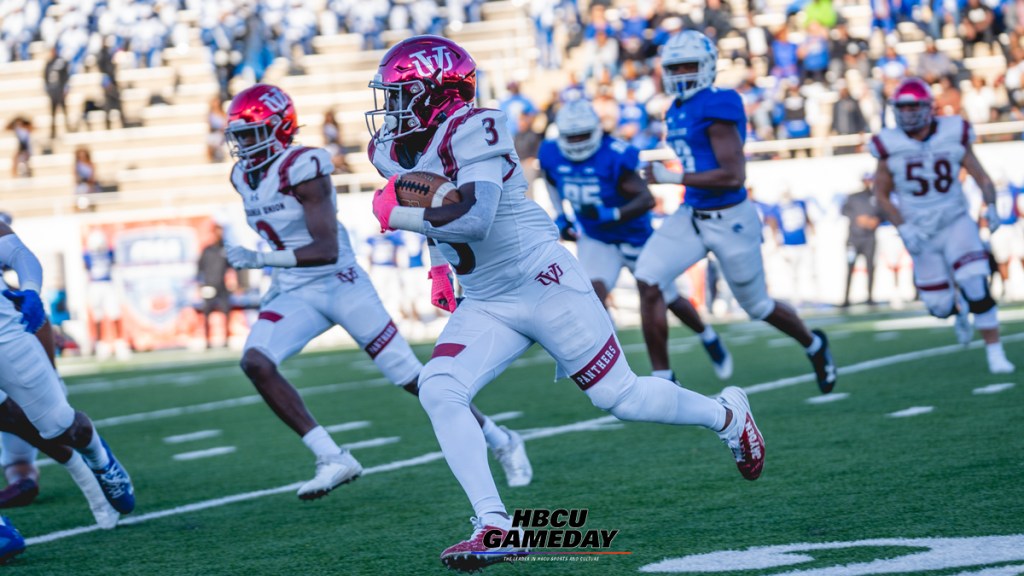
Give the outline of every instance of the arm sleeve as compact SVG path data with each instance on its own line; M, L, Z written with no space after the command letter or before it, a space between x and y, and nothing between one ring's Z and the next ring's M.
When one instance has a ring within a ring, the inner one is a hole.
M495 217L502 191L502 176L503 160L499 158L492 158L485 161L475 163L465 166L460 170L459 179L460 186L470 182L475 183L475 193L476 201L465 214L446 224L436 227L424 220L424 234L441 242L467 242L478 241L486 238Z
M11 268L17 274L21 290L31 290L36 292L40 291L43 278L43 272L39 261L35 256L22 242L15 234L8 234L0 238L0 264Z

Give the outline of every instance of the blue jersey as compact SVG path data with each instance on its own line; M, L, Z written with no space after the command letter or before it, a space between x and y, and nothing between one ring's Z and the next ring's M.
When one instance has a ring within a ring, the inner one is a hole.
M630 220L601 225L596 218L585 218L584 214L599 206L611 208L624 206L629 200L618 193L618 184L625 171L636 171L639 161L639 150L621 140L605 135L596 153L586 160L579 162L569 160L563 156L555 140L545 140L538 151L538 159L549 183L557 189L561 197L569 201L584 232L589 237L610 244L626 243L635 246L642 246L653 232L650 213Z
M777 221L784 245L789 246L799 246L807 244L807 220L806 203L802 200L794 200L781 203L774 208L773 215Z
M1002 225L1013 225L1019 220L1019 214L1017 204L1019 196L1024 192L1024 187L1019 187L1011 184L997 189L996 204L997 211Z
M89 280L93 282L108 282L112 280L112 270L114 262L114 252L110 249L105 247L95 250L87 250L84 254L84 261L88 274Z
M741 98L736 91L729 89L708 88L699 92L687 100L675 99L666 112L667 142L682 162L685 172L698 173L719 168L707 131L713 122L722 121L736 124L742 142L745 142L747 121ZM737 204L748 196L744 186L733 190L710 190L686 186L685 203L693 208L709 210Z

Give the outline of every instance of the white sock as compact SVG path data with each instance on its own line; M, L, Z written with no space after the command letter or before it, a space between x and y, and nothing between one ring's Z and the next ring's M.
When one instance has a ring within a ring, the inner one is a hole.
M812 355L819 351L823 344L822 339L816 334L812 334L813 338L812 343L806 348L807 354Z
M302 437L303 443L317 456L332 456L339 455L343 452L333 440L322 426L317 426Z
M498 448L506 445L511 439L507 432L502 428L494 423L489 417L484 416L484 422L481 427L487 444L490 448Z
M94 429L91 441L85 449L78 451L84 459L86 464L93 470L103 470L109 463L109 459L106 451L103 447L99 433Z
M717 432L724 427L726 414L725 407L714 399L686 389L660 378L652 377L637 377L636 380L620 398L618 404L609 411L618 418L624 420L650 422L679 425L699 425Z
M77 453L73 453L70 459L63 465L75 482L85 497L92 509L103 508L107 502L92 472L86 464L83 458Z
M699 335L701 339L704 344L709 344L717 338L717 334L711 325L706 325L705 330L701 333Z
M986 352L988 356L996 355L1005 356L1005 354L1001 341L998 341L990 344L986 344Z
M652 376L658 378L675 382L675 377L674 372L670 369L666 370L652 370Z

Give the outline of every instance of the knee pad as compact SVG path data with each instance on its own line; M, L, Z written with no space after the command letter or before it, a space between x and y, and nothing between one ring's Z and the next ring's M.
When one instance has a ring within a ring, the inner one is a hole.
M955 312L954 294L952 288L948 287L947 288L935 290L920 290L920 297L922 301L931 315L937 318L947 318Z
M38 452L36 448L15 434L4 432L6 433L0 434L0 466L6 467L18 463L34 463Z
M458 368L453 358L448 357L434 358L424 366L419 376L419 400L424 409L432 419L437 414L444 411L445 407L454 405L467 406L471 403L471 395L469 386L460 377Z
M961 292L968 303L969 310L976 315L985 313L996 307L996 303L989 293L988 286L985 277L975 275L965 278L960 281L959 285Z
M607 411L621 418L616 412L617 409L630 394L635 385L637 377L632 371L621 356L616 363L598 383L585 390L585 392L595 407Z

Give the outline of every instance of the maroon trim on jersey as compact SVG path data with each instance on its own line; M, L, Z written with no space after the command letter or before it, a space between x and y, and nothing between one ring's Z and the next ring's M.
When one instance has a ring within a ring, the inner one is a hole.
M452 120L441 141L438 148L438 154L441 160L445 176L454 182L457 180L458 166L458 162L454 155L452 143L454 135L458 128L475 115L489 111L488 109L478 108L471 109L461 116Z
M612 334L597 355L581 370L571 376L572 379L581 390L585 391L599 383L615 364L621 355L621 349L613 334Z
M282 314L272 311L266 310L268 311L261 311L258 316L258 320L267 320L273 323L280 321L284 317Z
M967 120L962 120L963 125L962 128L962 136L961 141L962 145L966 147L970 144L969 140L970 132L970 125Z
M377 171L380 176L386 178L386 176L383 171L376 167L376 166L373 162L376 152L377 147L376 143L376 139L374 136L369 143L367 147L367 151L368 157L371 163Z
M394 338L398 333L397 328L393 321L390 321L384 328L370 343L366 345L364 349L371 359L375 359Z
M507 182L511 178L515 171L517 167L517 163L512 160L511 154L507 154L502 157L511 165L509 170L503 177L503 182Z
M313 148L300 146L293 149L290 153L278 166L279 186L279 192L286 195L295 196L293 191L294 185L291 183L289 173L290 169L298 159L304 152ZM319 176L319 160L317 159L318 168L317 173Z
M952 265L952 269L955 271L964 266L973 262L983 260L988 261L988 253L984 251L977 251L975 252L971 252L966 254L957 260Z
M932 284L924 285L916 285L918 290L924 292L941 291L949 289L951 286L948 281L944 281Z
M886 160L889 156L888 152L883 143L879 135L872 136L872 141L882 160Z
M438 343L435 347L431 356L431 359L441 357L455 357L465 349L466 345L454 343Z

